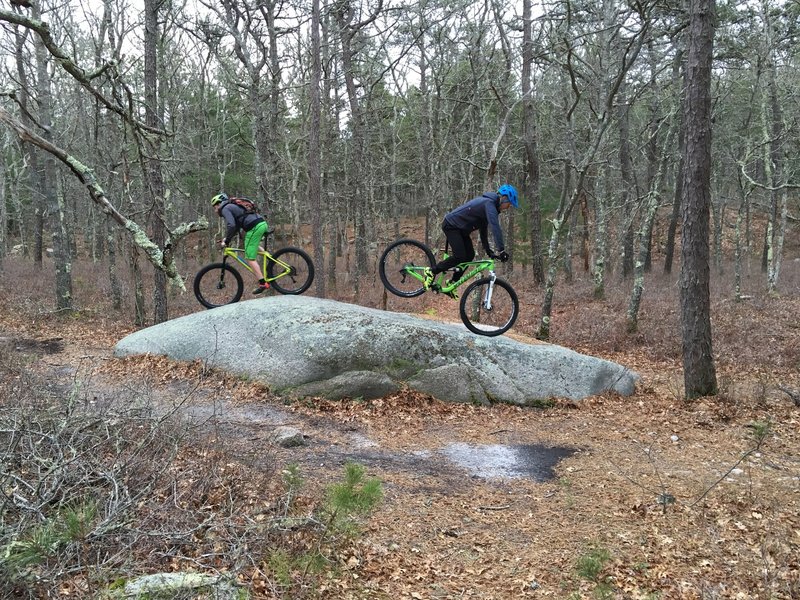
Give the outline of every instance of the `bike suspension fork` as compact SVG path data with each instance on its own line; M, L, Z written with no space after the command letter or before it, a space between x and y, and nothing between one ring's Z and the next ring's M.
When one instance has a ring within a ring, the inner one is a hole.
M497 278L496 274L493 270L489 272L489 278L490 280L483 301L483 308L486 310L492 310L492 299L495 282Z

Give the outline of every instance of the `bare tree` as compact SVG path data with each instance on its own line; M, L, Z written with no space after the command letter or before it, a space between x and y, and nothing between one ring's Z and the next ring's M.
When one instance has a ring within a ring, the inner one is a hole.
M552 220L552 231L548 249L549 266L547 271L537 338L545 340L549 339L558 264L559 247L573 211L585 192L584 186L614 115L614 106L621 84L638 56L649 30L650 24L649 6L637 5L634 13L639 22L620 44L620 57L614 72L605 74L607 78L601 98L600 106L592 109L594 116L594 125L589 142L582 157L565 166L565 180L571 168L576 171L576 179L571 193L563 193L560 203ZM566 47L565 68L573 94L565 114L568 125L582 99L581 76L576 65L582 61L572 40L563 38ZM622 27L616 23L614 35L622 35Z

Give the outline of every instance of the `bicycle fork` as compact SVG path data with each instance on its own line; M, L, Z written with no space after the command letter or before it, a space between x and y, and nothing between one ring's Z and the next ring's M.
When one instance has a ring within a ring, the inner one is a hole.
M215 287L219 290L225 289L225 282L224 280L226 271L225 267L227 264L227 255L223 255L223 259L222 261L223 267L220 271L220 276L218 281Z
M496 279L497 279L496 274L492 269L489 273L489 284L482 302L482 308L487 311L492 311L492 297Z

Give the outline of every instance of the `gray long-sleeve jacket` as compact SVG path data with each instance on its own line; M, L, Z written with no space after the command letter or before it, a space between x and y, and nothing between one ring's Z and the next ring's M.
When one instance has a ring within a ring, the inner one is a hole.
M505 250L503 235L499 220L499 195L494 192L486 192L480 196L474 198L445 215L444 220L445 224L453 228L469 232L478 230L481 241L485 249L489 249L488 240L488 227L491 226L497 253Z
M225 219L226 227L225 243L229 244L240 228L245 231L249 231L258 223L263 221L263 217L256 213L252 213L248 214L243 208L231 202L227 202L220 211L220 215Z

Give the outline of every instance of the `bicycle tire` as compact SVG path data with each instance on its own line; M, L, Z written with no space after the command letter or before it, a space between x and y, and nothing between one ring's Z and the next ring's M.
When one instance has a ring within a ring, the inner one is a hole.
M270 280L270 285L281 294L292 295L298 295L308 290L314 280L315 270L312 260L308 254L301 249L293 247L286 247L274 253L273 258L289 265L289 271L282 265L272 261L267 263L267 275Z
M488 276L478 280L469 285L462 296L460 304L460 315L463 322L470 331L479 335L488 336L498 336L509 330L517 319L519 312L519 303L517 295L513 287L506 281L496 277L492 297L492 308L488 310L483 305L491 280Z
M244 284L241 274L229 264L221 262L210 264L202 268L195 276L193 285L194 293L198 301L205 307L210 309L237 302L241 299L244 288ZM228 272L235 282L235 287L226 285L225 279Z
M415 297L424 293L425 289L421 281L405 272L405 267L410 266L421 269L426 267L430 268L434 266L435 262L433 254L425 244L413 239L400 239L389 245L382 254L379 263L379 272L380 278L385 288L394 295L407 298Z

